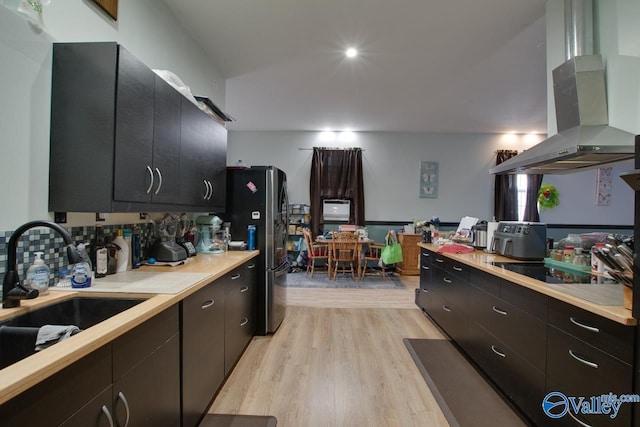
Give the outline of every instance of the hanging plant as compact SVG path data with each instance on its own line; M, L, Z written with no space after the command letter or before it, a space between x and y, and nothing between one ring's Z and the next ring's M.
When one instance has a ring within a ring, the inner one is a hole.
M540 188L538 195L538 203L541 209L550 209L558 205L559 205L559 193L554 185L548 184L543 183Z

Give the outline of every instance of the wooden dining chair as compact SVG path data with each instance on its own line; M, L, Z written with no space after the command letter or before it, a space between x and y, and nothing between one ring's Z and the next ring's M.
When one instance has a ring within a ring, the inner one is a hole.
M370 243L364 252L363 256L363 260L364 264L361 270L361 280L364 280L364 275L374 276L378 276L381 274L382 278L386 280L385 266L383 266L378 269L382 250L385 246L382 244Z
M352 280L356 280L356 275L359 249L358 251L359 242L357 233L347 232L332 232L330 245L331 247L331 260L330 262L333 267L332 277L335 281L339 272L345 273L350 271Z
M318 272L327 273L330 277L329 264L329 249L328 244L314 242L311 232L307 229L303 229L303 234L307 248L307 273L311 272L311 278L313 278L313 274L316 272L316 268L319 267Z

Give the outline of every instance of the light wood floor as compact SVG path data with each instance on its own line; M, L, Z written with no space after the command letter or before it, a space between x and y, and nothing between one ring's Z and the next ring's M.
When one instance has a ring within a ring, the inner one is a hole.
M209 410L213 413L272 415L278 418L278 427L306 427L325 426L374 427L407 426L436 427L448 425L403 343L402 338L443 338L441 334L414 304L414 290L418 285L418 277L403 277L408 285L406 290L321 289L287 288L288 309L285 319L276 333L270 336L254 338Z

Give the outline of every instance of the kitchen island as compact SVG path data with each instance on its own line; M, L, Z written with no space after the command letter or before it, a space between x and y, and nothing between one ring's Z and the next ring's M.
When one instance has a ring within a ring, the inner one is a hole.
M491 263L516 263L520 261L477 250L467 254L438 253L441 246L421 243L421 269L420 288L416 292L416 303L491 380L513 404L537 425L575 425L574 417L586 425L599 425L607 415L568 412L564 417L553 419L544 412L542 402L549 393L562 393L567 396L600 396L611 392L618 395L634 393L634 381L638 368L634 355L638 322L623 305L623 296L620 284L561 283L549 284ZM607 419L607 425L631 426L634 405L624 404L613 419Z
M152 356L159 349L169 344L164 360L169 360L172 366L162 367L163 376L177 378L177 397L175 405L180 408L181 386L180 380L182 364L178 359L182 355L179 349L185 345L191 331L183 332L181 324L190 320L183 315L182 305L191 299L200 304L199 298L207 297L206 293L213 289L223 295L218 299L205 301L218 306L227 297L232 304L227 307L222 306L222 316L236 314L229 311L242 306L234 291L242 292L255 298L255 276L252 259L260 252L256 251L233 251L217 255L199 254L182 265L174 267L146 266L136 271L107 276L103 282L98 278L95 287L80 291L51 289L49 295L25 301L17 308L0 310L0 322L60 301L76 297L125 298L140 298L142 302L103 321L67 339L0 370L0 415L15 413L13 406L24 395L50 382L75 366L81 366L84 361L103 353L109 358L104 365L109 367L108 379L112 378L110 357L113 357L114 381L119 374L115 372L120 359L126 359L136 346L162 329L166 329L166 335L154 337L156 341L149 344ZM246 337L240 343L231 341L233 352L227 356L226 367L223 353L220 367L222 374L216 380L216 384L220 384L248 343ZM99 291L101 287L110 282L118 284L118 291ZM233 337L225 337L223 330L220 342L214 343L218 349L224 349L226 341ZM158 271L157 289L149 285L149 279ZM175 290L162 277L163 272L177 284ZM217 388L209 390L206 402L210 402L216 392ZM178 410L176 424L168 421L164 425L180 425L180 414ZM247 279L231 283L247 271ZM61 402L70 402L69 396L58 396ZM255 326L255 320L246 315L249 324ZM122 281L125 277L130 283L130 288ZM225 325L222 321L219 325L204 325L213 327ZM118 350L115 345L120 345L124 350ZM255 309L255 305L251 305L248 309ZM180 280L180 275L187 279ZM77 372L72 378L77 379Z

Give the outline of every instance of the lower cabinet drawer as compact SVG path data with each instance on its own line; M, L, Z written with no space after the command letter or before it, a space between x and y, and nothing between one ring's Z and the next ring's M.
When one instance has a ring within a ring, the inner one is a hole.
M530 418L538 425L543 426L546 420L541 406L545 388L545 373L537 369L531 364L476 322L472 320L469 323L469 335L468 352L478 365L513 402Z
M418 307L423 310L427 312L431 310L431 292L420 288L415 290L415 302Z
M503 342L508 344L510 348L528 361L537 369L544 372L546 364L547 325L541 321L497 297L487 293L471 285L470 290L470 319L473 319Z
M595 401L600 396L612 393L619 396L632 393L633 371L631 366L549 325L548 338L547 371L547 392L561 393L568 398L584 399L585 405L591 405L593 396ZM618 414L614 418L604 413L586 414L579 410L576 414L568 404L568 413L557 420L552 424L549 417L549 425L560 425L575 426L580 424L575 421L574 417L589 426L630 426L633 407L636 403L621 403Z

